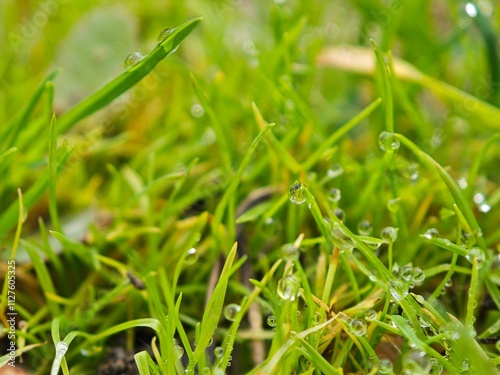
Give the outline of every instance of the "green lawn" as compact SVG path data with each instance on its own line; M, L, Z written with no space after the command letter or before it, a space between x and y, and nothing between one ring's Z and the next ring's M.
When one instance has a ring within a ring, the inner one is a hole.
M312 375L325 374L497 374L500 368L500 10L496 1L368 1L242 0L142 1L25 0L0 2L0 258L0 325L0 367L22 369L29 374L255 374Z

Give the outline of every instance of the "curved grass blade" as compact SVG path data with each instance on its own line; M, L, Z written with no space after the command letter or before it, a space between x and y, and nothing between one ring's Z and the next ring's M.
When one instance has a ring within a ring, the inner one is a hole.
M160 43L140 62L110 82L102 88L81 102L61 117L59 127L61 134L69 129L82 119L97 111L128 90L149 74L158 63L170 54L174 52L178 46L194 29L203 18L199 17L186 22L174 29L171 33L164 41Z

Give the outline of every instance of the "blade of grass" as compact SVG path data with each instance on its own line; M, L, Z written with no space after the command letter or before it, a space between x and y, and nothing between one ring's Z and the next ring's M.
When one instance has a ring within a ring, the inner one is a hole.
M14 145L22 129L28 124L28 120L40 98L46 89L48 83L54 80L55 77L59 74L60 70L56 70L50 73L42 82L38 88L37 88L28 102L25 108L21 111L19 115L14 118L6 127L7 131L11 131L10 139L7 142L7 147Z
M110 82L102 88L78 104L60 118L59 127L60 133L64 133L82 119L102 108L106 105L131 88L151 72L158 63L170 54L174 52L183 39L187 37L202 20L201 16L184 23L172 30L171 34L162 42L157 45L144 59Z
M61 226L57 208L57 196L56 192L57 178L57 130L56 117L54 113L51 119L50 126L49 149L48 175L49 205L49 211L53 226L56 231L62 232L62 228Z
M15 259L17 251L19 245L22 228L25 218L25 213L24 209L23 196L20 188L17 190L18 196L18 212L19 212L16 231L10 257L8 263L10 267L14 266L15 271ZM7 295L9 287L8 281L12 278L6 276L4 279L2 291L2 297L0 303L0 317L4 326L4 327L8 327L7 318L5 311L7 304ZM15 278L15 272L14 275Z
M228 284L232 266L234 260L237 252L237 243L235 243L229 253L221 273L220 277L210 298L202 318L200 335L197 340L197 345L193 355L193 359L189 363L185 373L191 375L194 373L194 369L201 356L204 355L205 350L209 343L216 329L222 312L226 291Z

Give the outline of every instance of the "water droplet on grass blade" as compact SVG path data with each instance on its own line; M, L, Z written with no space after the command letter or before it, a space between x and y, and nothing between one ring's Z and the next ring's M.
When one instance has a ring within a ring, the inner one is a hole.
M376 320L378 315L376 311L372 309L370 309L366 311L365 315L365 319L370 320Z
M284 276L279 280L277 288L278 295L284 300L289 301L294 301L299 294L300 288L300 279L296 275L292 274L293 275L288 275Z
M428 374L431 369L432 365L426 353L420 350L416 349L411 349L413 350L408 351L404 357L403 364L403 374L411 375L420 374Z
M430 358L431 367L430 374L435 375L440 375L443 371L443 365L435 358Z
M292 203L299 204L303 204L306 200L306 198L303 185L302 184L299 180L297 180L290 186L289 191L289 198Z
M382 229L381 234L381 238L386 242L390 244L390 243L394 243L396 241L398 234L399 228L390 227L386 227Z
M424 234L424 237L430 240L431 239L436 239L439 237L439 233L437 229L433 228L429 228Z
M382 150L387 152L392 151L396 151L400 146L400 142L399 140L393 132L383 131L379 136L378 143L379 141L379 145Z
M224 353L224 349L221 347L219 346L214 348L214 353L215 357L219 358L223 357Z
M359 235L368 236L371 234L372 230L372 226L370 222L366 220L364 220L360 222L357 227Z
M175 358L179 359L183 356L184 352L184 351L183 347L179 345L176 345L173 347L173 351Z
M353 332L356 336L362 336L366 333L367 327L365 322L361 319L355 319L350 322L350 325Z
M407 265L402 267L399 273L400 277L405 281L410 281L413 269L413 267L409 265Z
M300 252L298 248L292 244L285 244L281 249L283 257L286 261L290 260L292 261L297 260L299 256L299 252Z
M485 259L485 254L482 249L481 249L477 247L473 247L475 248L471 248L466 256L467 260L472 263L474 258L476 258L478 268L480 268L483 266Z
M398 198L390 199L387 204L387 207L390 212L395 213L398 211L399 211L400 207L401 198L399 196Z
M158 36L157 40L157 44L160 44L166 40L169 35L171 35L174 30L173 28L167 28L163 30L162 30Z
M408 284L403 281L398 279L394 279L389 282L390 292L391 295L394 300L399 301L403 300L408 294L408 288L409 288Z
M414 267L412 270L411 275L411 282L414 284L418 286L422 284L425 279L426 276L424 270L418 267Z
M127 69L129 69L133 67L143 60L145 57L145 55L140 52L133 52L127 56L124 62L124 67Z
M392 372L393 370L393 366L392 362L388 359L381 359L379 363L379 374L388 374Z
M225 318L229 321L234 321L241 308L240 307L238 304L233 303L228 305L227 305L225 309L224 310L224 314Z
M333 202L337 202L340 201L341 197L341 193L340 189L336 188L331 188L328 195L328 199Z
M190 248L187 253L187 255L185 259L184 260L184 264L189 265L195 264L198 259L198 254L196 249L194 248Z
M276 317L274 315L270 315L267 319L267 324L271 327L275 327L276 325Z
M462 190L464 190L468 187L468 183L466 178L462 177L457 180L457 183Z
M418 164L412 163L408 165L405 170L405 177L409 179L411 182L415 182L418 180L419 174L419 168Z
M334 178L335 178L343 174L344 173L344 169L343 168L340 164L336 163L334 164L333 164L331 168L327 170L327 177L331 179Z
M344 222L346 218L346 216L345 212L341 209L337 207L337 208L334 209L334 214L340 221Z
M205 112L203 107L199 104L197 103L192 106L190 111L192 116L195 118L199 118L203 116Z

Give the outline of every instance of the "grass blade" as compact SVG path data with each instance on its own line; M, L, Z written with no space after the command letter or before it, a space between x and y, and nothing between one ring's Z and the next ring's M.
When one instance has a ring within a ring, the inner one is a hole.
M151 72L158 63L174 51L178 46L194 29L201 21L201 18L196 18L186 22L174 29L170 35L165 40L159 44L140 62L119 76L95 93L81 102L61 117L59 127L61 133L64 133L82 119L102 108L135 85Z

